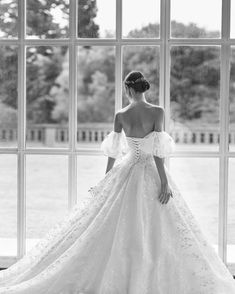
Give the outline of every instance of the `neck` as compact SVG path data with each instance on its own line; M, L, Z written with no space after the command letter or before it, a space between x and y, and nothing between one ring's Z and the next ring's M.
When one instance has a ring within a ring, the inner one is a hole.
M131 103L133 103L134 104L144 102L146 103L147 102L144 95L142 93L141 95L133 97L132 96Z

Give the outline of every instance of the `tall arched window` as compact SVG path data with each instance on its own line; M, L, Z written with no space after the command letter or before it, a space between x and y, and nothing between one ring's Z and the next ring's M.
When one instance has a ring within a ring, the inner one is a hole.
M25 254L57 221L61 220L71 207L76 203L82 202L87 195L88 189L104 176L106 160L99 150L100 141L112 130L114 113L128 103L123 90L122 80L130 70L141 70L151 83L151 88L146 94L146 99L165 108L165 128L174 138L177 144L177 151L168 162L170 170L185 199L208 238L231 271L235 275L235 180L235 114L235 0L147 0L143 1L127 0L49 0L0 0L0 232L0 267L6 267Z

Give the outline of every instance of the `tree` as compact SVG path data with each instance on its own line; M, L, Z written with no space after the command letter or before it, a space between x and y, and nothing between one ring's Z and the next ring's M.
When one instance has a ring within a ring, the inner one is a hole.
M78 19L78 37L83 38L95 38L99 37L99 25L97 25L94 21L95 18L97 14L97 9L96 0L79 0Z
M171 105L172 115L178 120L213 122L218 119L219 101L220 66L219 49L215 46L173 46L171 50ZM68 110L69 92L68 77L69 73L68 66L68 48L64 46L37 46L28 48L27 53L27 119L33 123L50 122L64 123L68 121ZM115 54L112 46L80 46L78 52L78 122L104 121L108 122L113 120L114 102L115 66ZM65 20L68 15L68 2L60 0L27 0L27 33L32 36L37 35L43 38L58 38L66 36L68 32L68 27L55 21L52 13L58 6L63 13ZM145 94L149 102L157 103L159 94L159 61L161 57L157 46L125 46L123 60L123 79L130 70L141 70L151 83L150 90ZM17 95L17 52L15 46L0 46L0 59L1 63L0 72L0 102L13 109L17 108ZM78 37L99 37L99 27L95 22L97 9L95 0L79 0L78 23ZM219 31L208 31L191 23L187 25L172 21L172 36L177 37L195 38L202 37L219 37ZM0 27L6 36L11 35L17 27L16 19L16 5L9 5L7 0L2 0L0 8ZM159 35L159 24L150 24L142 28L131 31L127 37L154 37ZM231 81L230 85L231 97L231 113L234 108L235 57L231 58ZM124 106L129 102L123 95ZM235 120L232 112L231 119Z
M17 109L17 46L0 46L0 86L1 84L0 91L0 103L4 103L5 104L13 109Z
M90 48L80 47L78 53L78 102L78 108L77 110L78 122L112 122L113 118L115 95L114 89L115 75L115 61L114 48L107 46L95 46ZM68 120L69 86L65 78L68 71L68 58L65 58L63 65L63 69L60 75L57 79L56 82L59 86L53 88L51 94L54 98L55 106L52 113L52 117L58 122L64 122Z
M56 84L57 77L61 74L62 66L68 47L62 47L58 46L53 47L49 46L37 46L28 48L27 53L27 79L26 83L27 91L27 115L28 121L35 123L50 122L54 121L51 115L55 105L55 101L50 95L50 91ZM64 25L54 19L53 13L58 9L61 11L64 19L68 18L69 1L65 0L27 0L27 34L30 36L37 36L41 38L59 38L68 36L68 26L65 21ZM79 35L87 35L91 29L93 32L93 36L98 36L98 31L99 27L95 24L93 20L96 16L96 0L79 1L78 9L79 19ZM10 107L16 108L17 94L17 67L13 68L14 64L9 62L10 67L4 67L4 73L2 77L12 77L12 79L5 79L3 84L3 78L0 77L0 82L2 86L0 92L0 102L2 101ZM13 31L16 32L12 35L16 35L17 27L17 4L11 4L6 0L2 0L0 8L0 35L11 36ZM17 50L13 51L10 47L2 46L0 49L0 58L6 58L10 59L17 58Z
M212 38L216 38L220 37L220 32L216 31L208 31L203 28L198 27L197 24L193 23L190 23L187 25L178 22L174 20L172 20L171 23L171 35L175 38L207 38L205 37Z
M218 118L219 104L218 106L219 98L220 66L219 51L217 47L191 46L178 46L172 47L171 54L171 102L173 103L172 112L172 117L181 121L199 119L209 122L217 122Z

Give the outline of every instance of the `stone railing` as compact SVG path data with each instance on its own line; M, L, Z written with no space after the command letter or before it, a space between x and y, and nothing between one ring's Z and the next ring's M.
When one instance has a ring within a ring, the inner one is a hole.
M173 137L176 143L183 144L218 144L220 137L219 130L217 127L207 124L199 126L193 125L189 126L183 125L178 124L171 127L170 135ZM27 127L27 142L31 142L40 143L47 146L52 146L60 143L64 143L68 142L68 125L48 124L38 124L36 125L31 125ZM79 123L77 133L77 142L87 142L95 143L101 142L104 138L113 128L113 123L85 123L83 124ZM8 142L17 140L17 130L8 128L0 128L0 142ZM230 127L230 131L229 138L230 143L235 144L235 125Z

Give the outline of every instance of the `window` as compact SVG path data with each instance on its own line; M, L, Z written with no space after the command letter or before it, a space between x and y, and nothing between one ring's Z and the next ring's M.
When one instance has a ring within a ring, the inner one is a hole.
M165 128L174 138L177 144L177 151L168 162L170 170L186 201L221 257L235 275L235 241L233 237L235 229L233 188L235 136L233 124L235 46L234 37L234 1L211 0L206 1L186 0L146 0L144 8L134 0L96 0L92 1L78 0L58 0L54 1L34 0L0 0L0 163L0 209L4 217L0 222L0 267L8 266L23 255L56 222L76 203L86 197L89 188L105 174L106 161L98 148L105 135L112 129L114 115L117 110L127 105L128 101L124 94L122 80L131 69L141 70L151 82L151 88L145 95L149 102L165 107Z

